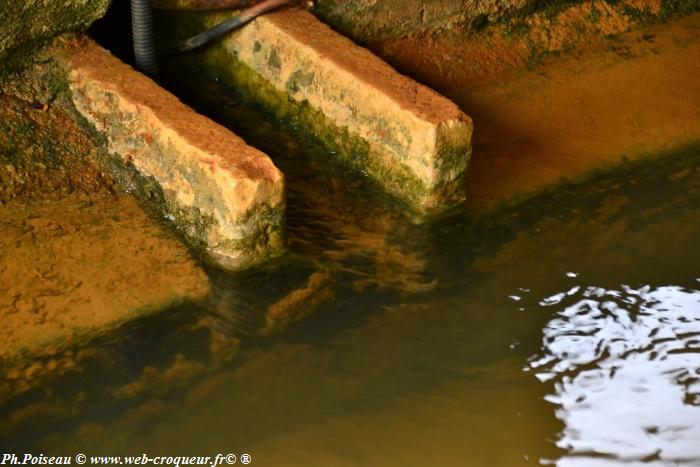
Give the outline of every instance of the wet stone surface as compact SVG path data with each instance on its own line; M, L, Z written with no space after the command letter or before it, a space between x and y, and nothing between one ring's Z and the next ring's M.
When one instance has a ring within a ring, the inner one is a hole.
M121 193L83 194L66 194L59 199L36 200L29 202L13 201L0 207L0 318L4 324L1 331L0 364L11 364L20 359L53 354L111 330L123 323L164 309L180 302L202 300L209 292L209 282L203 271L176 238L162 226L153 223L132 197Z
M284 230L284 177L265 154L249 146L233 133L190 109L169 93L115 58L91 41L85 40L67 50L71 98L79 113L103 140L110 155L111 166L124 190L147 192L142 197L180 229L191 243L202 249L208 259L226 269L244 269L281 255L286 249Z
M40 1L6 0L3 4L0 26L0 76L9 71L25 67L37 50L55 36L63 32L85 29L94 21L103 16L110 4L110 0L54 0L47 2Z
M203 270L172 230L152 218L134 198L122 191L112 176L98 163L102 150L71 112L55 55L50 54L21 74L13 75L0 88L0 317L3 323L0 333L0 367L9 374L21 374L9 388L0 388L0 398L27 388L26 380L46 371L62 373L73 366L57 356L67 350L113 331L126 322L161 312L176 304L204 300L210 289L209 281ZM36 359L42 357L48 360L37 366Z
M464 200L463 178L471 152L472 121L455 104L426 87L400 74L371 53L335 32L307 12L294 9L286 9L258 18L249 25L200 51L171 60L166 64L175 80L192 93L197 93L207 80L246 95L250 103L264 108L294 131L318 139L332 156L328 158L372 179L381 187L418 212L439 212ZM179 37L211 26L223 20L227 14L186 15L162 14L162 44L173 43Z

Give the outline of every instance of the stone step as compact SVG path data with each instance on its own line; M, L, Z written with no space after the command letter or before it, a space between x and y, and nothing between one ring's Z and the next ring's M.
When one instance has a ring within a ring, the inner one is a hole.
M201 246L215 263L227 269L242 269L279 255L285 250L284 219L285 208L284 177L265 154L251 147L230 131L194 111L148 78L140 74L91 41L85 39L71 47L67 53L72 100L77 110L105 141L109 152L114 156L111 166L125 189L143 194L197 246Z
M243 93L275 115L292 123L295 129L311 135L324 143L332 157L374 178L380 185L419 212L436 211L459 202L464 198L463 178L471 152L472 121L455 104L428 88L399 73L372 53L332 30L306 11L289 8L259 17L250 24L195 52L170 60L169 69L180 76L186 76L184 84L195 91L202 79L210 79ZM231 16L230 12L202 14L162 12L157 21L164 34L164 48L189 35L209 28Z

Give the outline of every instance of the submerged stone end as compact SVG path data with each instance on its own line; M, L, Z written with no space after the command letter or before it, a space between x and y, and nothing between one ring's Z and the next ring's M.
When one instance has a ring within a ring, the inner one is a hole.
M174 223L194 245L202 249L218 265L228 269L240 269L260 263L285 251L284 221L285 201L283 175L266 155L250 146L228 130L195 112L149 79L130 68L91 41L84 41L68 53L69 81L73 102L78 112L104 141L113 159L107 163L126 190L138 194Z
M462 113L458 118L450 119L439 123L436 128L436 143L433 178L423 198L423 210L430 212L438 211L464 201L465 194L464 185L464 180L469 161L472 153L471 139L473 132L473 124L471 118Z

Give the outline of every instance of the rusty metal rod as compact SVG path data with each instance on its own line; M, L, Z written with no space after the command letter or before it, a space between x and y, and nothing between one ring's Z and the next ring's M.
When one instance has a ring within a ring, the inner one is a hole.
M204 32L178 43L175 50L175 53L191 51L204 45L220 37L224 34L245 24L253 20L258 16L282 6L289 4L291 0L265 0L250 7L243 11L237 16L229 19Z

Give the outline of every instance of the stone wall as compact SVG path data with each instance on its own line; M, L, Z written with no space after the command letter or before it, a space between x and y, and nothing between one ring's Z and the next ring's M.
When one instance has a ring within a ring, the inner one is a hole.
M529 67L549 57L603 43L616 35L700 11L700 0L437 0L433 1L417 0L317 0L315 14L330 25L371 50L401 71L439 90L480 82L515 68Z
M0 10L0 74L20 66L25 62L27 58L53 37L63 32L85 30L91 23L105 14L111 0L3 0Z
M536 14L555 15L562 10L574 5L591 3L587 0L386 0L317 0L314 13L336 29L364 45L396 38L423 31L434 31L467 33L482 30L489 25L509 23L517 25L530 16ZM618 8L621 13L638 22L653 19L665 19L671 15L687 13L700 7L698 0L658 0L650 2L643 0L604 0L608 6ZM588 21L595 22L596 18L592 15Z
M359 0L355 1L339 0L318 0L315 13L338 30L361 42L366 43L398 37L419 30L437 27L448 28L467 26L478 27L489 22L494 22L536 10L543 3L571 3L571 0L553 0L548 2L539 0L435 0L431 1L419 0Z

